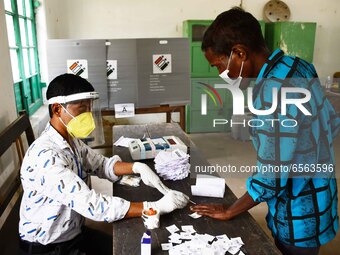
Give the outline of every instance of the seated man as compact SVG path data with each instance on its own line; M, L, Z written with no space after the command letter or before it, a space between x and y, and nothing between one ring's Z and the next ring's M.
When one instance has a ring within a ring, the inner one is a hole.
M47 90L47 97L49 104L50 121L42 134L28 149L22 164L21 173L22 186L24 191L20 211L19 231L21 240L20 242L22 254L85 254L112 254L112 238L101 235L83 226L84 217L97 221L113 222L124 218L141 216L143 208L157 207L161 214L168 213L178 208L183 208L188 203L188 197L180 192L168 189L159 178L146 164L122 162L118 155L108 158L98 154L78 138L85 138L94 130L95 125L92 113L92 102L98 96L93 87L86 79L70 74L64 74L55 78L50 84ZM146 185L157 188L165 196L156 202L130 202L118 197L109 196L97 193L86 185L87 177L91 174L116 182L122 175L138 173Z

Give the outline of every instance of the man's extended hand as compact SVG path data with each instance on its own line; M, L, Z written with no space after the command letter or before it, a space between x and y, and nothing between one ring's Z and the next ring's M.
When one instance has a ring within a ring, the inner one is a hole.
M201 215L207 216L220 220L229 220L237 216L242 213L247 211L255 206L259 204L259 202L255 202L249 194L247 191L242 197L237 200L229 207L225 205L221 204L204 204L192 206L190 209L195 212L196 212Z
M183 193L178 191L172 190L171 190L159 200L154 202L143 202L144 211L146 209L147 209L151 208L159 210L160 214L163 214L171 212L176 209L180 209L185 207L189 201L189 197L187 196Z
M144 184L154 188L156 188L164 195L170 191L170 189L163 184L158 176L153 172L151 168L146 165L146 164L138 162L135 162L132 167L132 171L137 174L140 174L142 180Z
M227 220L231 219L229 211L226 209L229 208L225 205L221 204L201 204L193 206L190 207L191 211L195 212L201 215L207 216L215 219L222 220Z

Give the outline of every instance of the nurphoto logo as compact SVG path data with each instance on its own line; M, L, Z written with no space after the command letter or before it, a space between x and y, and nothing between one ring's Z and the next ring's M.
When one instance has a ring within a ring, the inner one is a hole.
M239 87L226 84L215 84L214 87L203 83L199 83L209 88L205 90L205 94L201 94L201 115L207 115L207 93L214 101L216 106L215 98L212 93L212 91L221 102L221 98L216 89L226 89L230 91L233 99L233 115L245 115L245 106L246 106L252 114L259 116L264 116L273 114L277 109L279 105L281 110L280 115L287 115L287 107L290 105L294 105L305 115L311 115L310 111L303 105L310 101L311 95L310 91L304 88L292 87L283 87L279 90L275 87L272 88L272 105L267 109L255 109L253 102L253 87L247 87L247 105L245 105L244 98L244 95L242 91ZM232 122L232 120L224 119L213 119L213 126L230 124L231 126L236 125L240 125L252 127L262 127L268 121L273 127L275 122L279 121L282 126L287 127L294 127L299 123L294 119L287 118L283 120L269 118L267 119L258 119L244 120L240 122ZM289 98L289 93L299 94L300 98ZM222 107L223 102L220 103ZM280 106L279 103L279 98L280 100Z

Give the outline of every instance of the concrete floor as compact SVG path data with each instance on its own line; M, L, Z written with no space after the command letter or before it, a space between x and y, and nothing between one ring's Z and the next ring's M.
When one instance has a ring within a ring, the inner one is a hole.
M241 165L254 165L256 157L255 152L250 141L243 142L232 139L229 133L206 133L202 134L191 134L189 135L192 140L212 165L227 165L229 164L238 168ZM227 184L237 197L239 197L245 193L246 189L245 182L247 177L231 177L226 175L222 175L225 179ZM271 234L266 225L265 217L267 213L267 207L265 203L262 203L249 211L258 223L268 235L271 239ZM320 255L333 255L340 254L340 235L338 234L335 239L321 248ZM112 194L112 187L110 182L96 178L92 178L92 187L98 191L108 194ZM108 233L112 234L112 225L110 224L87 221L87 225L100 229ZM334 143L337 162L340 162L340 134ZM106 154L104 150L99 152ZM340 183L340 178L338 181L338 186Z

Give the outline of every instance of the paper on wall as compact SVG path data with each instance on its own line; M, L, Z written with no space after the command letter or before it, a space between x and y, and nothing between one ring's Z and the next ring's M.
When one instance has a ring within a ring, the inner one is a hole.
M115 116L115 118L125 118L134 117L135 115L135 107L134 103L122 103L120 104L114 104Z

